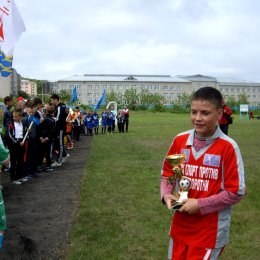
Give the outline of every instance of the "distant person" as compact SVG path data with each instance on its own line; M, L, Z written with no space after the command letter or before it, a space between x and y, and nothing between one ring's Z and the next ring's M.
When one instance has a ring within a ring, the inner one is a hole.
M3 121L2 134L3 142L6 147L9 147L10 143L7 142L10 140L7 136L8 128L11 123L13 123L13 114L12 114L14 110L12 97L8 96L7 95L4 99L4 108ZM2 170L5 171L9 171L9 164L7 165L2 164Z
M4 99L4 107L3 124L3 130L2 135L3 133L4 142L6 145L5 139L7 132L7 130L10 124L13 123L13 115L12 113L14 110L12 97L8 96L7 95Z
M254 115L253 111L250 111L249 115L249 119L254 119Z
M25 117L26 115L26 104L28 100L27 100L20 96L20 98L19 96L16 100L16 107L14 108L19 109L22 111L22 117Z
M107 134L112 134L113 122L114 115L110 109L109 108L107 115Z
M14 122L9 125L8 130L9 147L10 155L11 166L10 169L10 179L12 184L19 185L28 180L26 177L25 164L24 160L25 152L25 142L23 142L24 137L26 132L26 128L24 123L22 121L22 113L20 109L16 109L13 113L13 116Z
M228 132L229 124L232 124L232 111L230 107L226 105L224 100L223 99L222 106L223 112L222 116L218 121L220 128L224 134L228 135Z
M95 111L94 110L93 117L93 124L94 132L97 136L98 135L99 129L99 116L97 112Z
M23 122L25 126L27 129L31 126L30 131L27 137L26 150L25 162L26 172L30 177L35 178L39 177L37 172L38 160L39 149L38 145L38 141L37 132L38 126L32 119L35 115L36 109L34 106L33 102L29 102L27 110L27 115L24 119L23 117Z
M55 107L53 106L49 106L46 110L46 115L43 121L40 123L39 128L38 134L39 140L39 150L38 165L42 170L44 158L46 159L46 165L45 169L48 173L53 171L52 165L51 167L52 161L52 149L55 136L55 127L56 123L54 119Z
M93 128L93 119L92 115L90 111L88 111L84 118L84 123L86 128L87 134L85 135L90 136L94 135L93 134L92 130Z
M55 133L55 139L54 143L55 149L58 149L58 155L56 161L51 165L54 167L61 166L63 157L67 157L68 155L65 150L64 142L64 138L66 131L66 119L67 115L65 110L66 108L65 104L61 103L60 100L59 96L57 94L53 94L50 98L51 104L55 107L55 111L54 118L56 120Z
M102 112L101 117L102 132L102 134L105 134L106 133L107 123L107 119L108 111L106 110Z
M231 214L231 206L239 202L243 197L245 193L244 168L242 159L239 148L236 142L222 132L218 125L218 120L221 116L223 112L222 103L222 95L217 89L210 87L202 87L193 94L191 104L191 119L194 129L183 132L177 135L173 140L167 155L180 154L185 154L185 160L182 165L183 175L189 177L191 181L191 186L188 192L188 199L184 199L184 205L178 210L173 215L170 231L170 242L168 258L173 260L206 259L216 260L219 256L229 240L229 233ZM165 158L163 163L161 185L161 196L162 202L166 204L170 210L178 199L172 193L176 185L176 180L168 184L168 178L173 175L172 167Z
M72 119L73 132L73 136L77 142L78 141L80 140L80 128L81 124L80 119L80 110L78 106L76 106L74 110L73 118Z
M125 107L122 112L123 112L124 120L124 126L125 132L128 132L129 118L129 110L127 106L125 106Z
M73 115L74 113L72 109L66 108L66 110L65 110L67 115L66 120L66 136L67 140L66 145L66 149L71 150L69 149L73 149L74 143L73 145L72 134L72 123Z
M124 115L122 111L120 110L119 110L117 118L118 125L118 129L119 133L124 133Z

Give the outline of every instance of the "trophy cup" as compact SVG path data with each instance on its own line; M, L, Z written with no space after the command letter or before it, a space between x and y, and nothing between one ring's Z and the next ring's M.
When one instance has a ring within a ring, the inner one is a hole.
M166 158L169 164L173 165L172 172L173 170L173 175L168 178L168 183L171 183L176 180L178 193L176 196L178 198L176 202L171 209L176 210L180 209L183 205L183 200L188 199L188 188L189 190L191 184L191 180L185 176L183 175L183 171L180 167L180 163L181 165L185 159L185 154L174 154L172 155L168 155Z

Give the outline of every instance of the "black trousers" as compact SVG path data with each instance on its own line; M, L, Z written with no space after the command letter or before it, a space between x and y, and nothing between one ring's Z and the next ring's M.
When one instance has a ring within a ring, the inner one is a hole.
M29 175L30 175L37 171L38 161L38 151L39 153L38 145L37 141L35 139L31 140L29 138L28 144L27 142L26 160L26 170Z
M124 127L126 132L128 132L129 119L127 118L125 119L124 120Z
M65 131L63 130L58 130L57 129L55 137L56 135L56 137L54 141L54 149L57 149L58 151L57 162L62 162L62 157L67 155L67 153L65 149L64 141L64 137Z
M80 135L80 127L79 126L75 124L74 126L73 124L73 135L76 141L79 141Z
M124 132L124 124L122 123L118 123L118 129L119 133Z
M39 146L39 166L42 166L44 157L45 157L46 161L46 165L47 167L51 166L52 161L51 159L52 153L51 155L52 151L52 142L50 141L48 141L44 143L40 143Z
M10 160L11 164L10 171L10 177L11 181L19 180L20 179L26 176L25 169L25 162L24 158L25 154L25 143L22 147L20 144L20 142L16 143L10 143L9 147L10 153Z

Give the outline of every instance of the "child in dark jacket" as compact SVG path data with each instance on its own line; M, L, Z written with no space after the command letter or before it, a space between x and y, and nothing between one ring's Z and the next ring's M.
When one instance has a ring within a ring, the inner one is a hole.
M13 118L14 122L10 123L7 129L9 142L8 140L9 146L8 146L10 153L10 162L11 160L10 175L11 183L14 184L19 185L23 182L27 181L25 170L25 164L24 160L25 152L25 144L23 141L26 132L26 128L24 124L22 122L22 111L18 109L13 112Z
M56 125L54 117L55 107L50 105L47 109L45 118L44 119L39 126L39 167L42 167L44 158L46 159L46 168L45 168L47 172L52 172L53 170L51 166L52 160L52 148L54 140L55 129L55 125Z

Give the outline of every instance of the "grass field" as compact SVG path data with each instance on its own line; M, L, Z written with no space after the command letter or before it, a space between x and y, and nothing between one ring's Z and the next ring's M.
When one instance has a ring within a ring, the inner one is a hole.
M88 158L85 178L82 186L80 207L76 215L73 229L70 235L70 244L67 259L167 259L168 240L168 232L172 213L161 204L159 195L160 171L163 159L169 147L173 137L179 132L192 128L187 114L180 115L167 113L132 112L130 119L129 132L124 134L101 135L95 136L92 144L91 153ZM260 216L259 189L260 134L260 120L241 120L237 118L231 126L229 135L239 144L244 161L246 174L247 194L244 200L233 208L233 213L230 238L230 242L223 254L222 259L230 260L259 259L260 253L259 249L260 239L259 216Z

